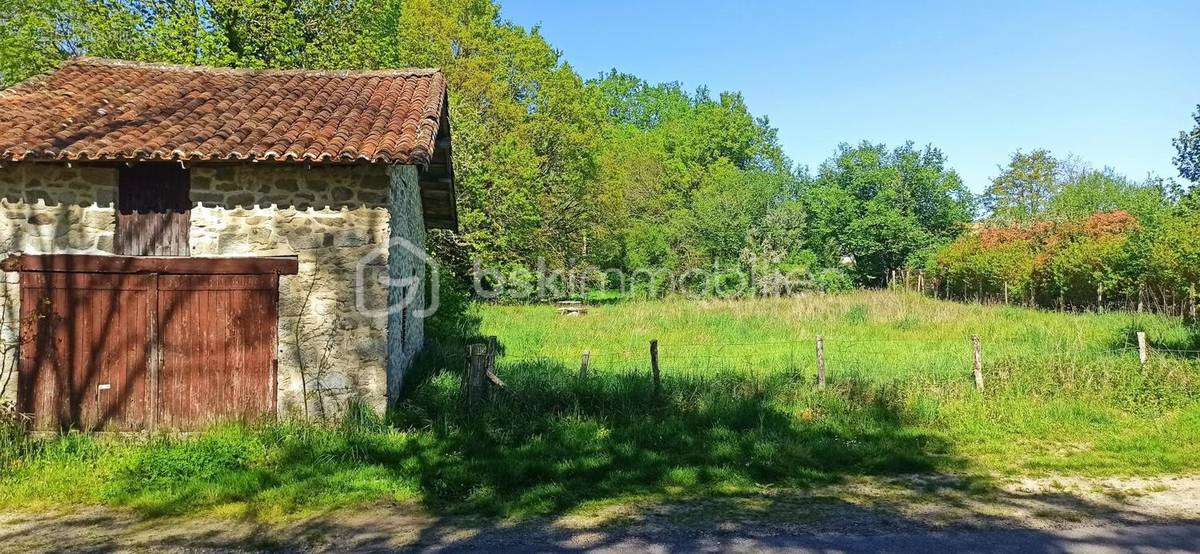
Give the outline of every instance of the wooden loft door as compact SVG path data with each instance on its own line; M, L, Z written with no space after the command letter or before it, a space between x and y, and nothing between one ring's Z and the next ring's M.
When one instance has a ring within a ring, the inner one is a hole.
M190 254L189 241L190 217L190 175L188 170L176 164L139 164L120 169L118 178L117 217L114 244L117 254L136 256L186 256Z

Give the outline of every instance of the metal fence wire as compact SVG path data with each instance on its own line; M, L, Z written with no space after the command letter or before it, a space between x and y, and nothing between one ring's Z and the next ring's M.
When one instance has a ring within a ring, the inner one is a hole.
M850 338L822 337L825 373L831 376L857 376L887 378L930 377L971 379L976 370L971 336L956 340L945 338ZM817 374L820 362L815 339L805 340L714 343L708 342L658 343L656 361L662 373L669 375L703 375L726 371L756 374L777 373ZM1144 347L1144 352L1136 346L1107 347L1083 342L1028 342L980 338L982 364L1000 368L1011 368L1034 362L1069 367L1103 364L1139 364L1161 359L1181 360L1195 367L1200 365L1200 350ZM583 373L615 373L648 372L654 364L648 345L644 348L602 348L574 351L560 349L535 352L507 352L497 360L502 366L515 369L524 364L554 365L569 369L580 368Z

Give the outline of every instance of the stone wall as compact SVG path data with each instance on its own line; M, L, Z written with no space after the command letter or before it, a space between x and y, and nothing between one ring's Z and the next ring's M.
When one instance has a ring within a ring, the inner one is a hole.
M426 304L426 265L424 257L425 233L417 171L411 166L397 166L390 172L389 196L392 202L390 225L394 235L389 246L388 267L389 285L387 302L388 310L389 348L388 375L389 388L388 399L397 399L404 376L403 371L409 367L424 341L422 321Z
M379 411L385 409L387 385L387 319L357 311L356 266L363 258L385 263L390 232L387 204L388 178L385 167L363 166L315 168L250 165L192 169L192 199L198 204L193 208L190 244L194 256L297 255L300 273L280 278L278 403L281 414L317 418L337 416L351 398L360 398ZM366 297L383 298L387 291L380 282L365 280L362 290Z
M408 318L406 331L389 338L389 326L400 329L387 315L388 281L378 277L414 271L402 259L388 261L393 228L414 243L424 246L415 168L374 166L305 167L249 164L236 166L193 167L190 245L193 256L297 255L300 273L280 278L278 401L281 416L334 417L355 397L381 412L395 387L389 388L388 362L406 364L421 343L420 321ZM8 252L45 253L112 253L116 169L11 163L0 170L0 245ZM6 275L4 314L0 335L9 345L15 343L16 275ZM0 398L13 397L15 380L0 374ZM392 368L392 376L398 378L401 367ZM394 197L398 209L388 210Z

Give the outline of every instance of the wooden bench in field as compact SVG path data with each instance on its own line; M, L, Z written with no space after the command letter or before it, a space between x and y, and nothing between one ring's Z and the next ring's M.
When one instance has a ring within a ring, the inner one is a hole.
M557 309L560 314L574 316L586 314L587 310L581 301L569 300L571 301L561 301L557 302Z

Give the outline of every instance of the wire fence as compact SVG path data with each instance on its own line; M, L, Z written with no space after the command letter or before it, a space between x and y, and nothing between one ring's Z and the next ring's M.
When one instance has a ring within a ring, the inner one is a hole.
M513 351L501 353L496 362L502 367L516 368L522 364L550 364L587 373L611 373L649 372L656 362L663 375L701 375L724 371L760 374L781 372L788 373L817 374L821 362L814 339L729 342L659 342L655 361L648 346L573 350ZM832 377L848 375L883 378L902 378L915 377L971 379L976 368L971 337L965 336L960 339L943 337L931 338L852 338L822 337L824 370ZM1112 346L1082 342L1054 341L1030 342L997 337L990 340L985 336L981 341L981 356L984 367L1009 369L1029 365L1082 368L1103 364L1128 364L1132 367L1162 359L1179 360L1200 370L1200 349L1160 348L1125 345Z

